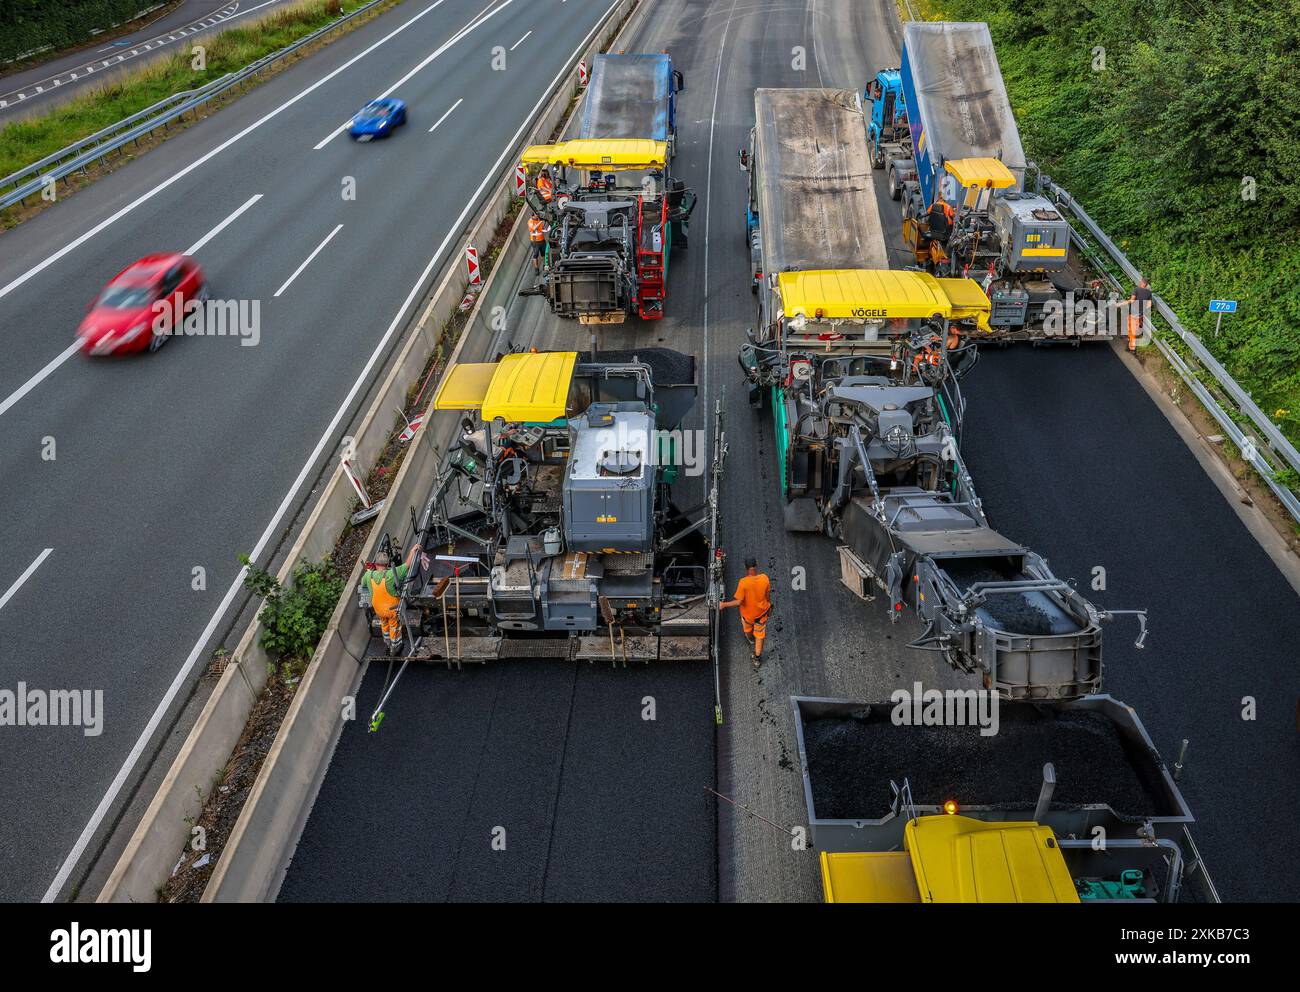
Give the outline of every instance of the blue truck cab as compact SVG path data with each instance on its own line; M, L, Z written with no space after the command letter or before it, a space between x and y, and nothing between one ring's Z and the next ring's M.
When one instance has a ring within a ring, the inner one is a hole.
M905 102L903 98L900 68L879 70L874 77L868 81L864 89L864 102L870 105L871 110L867 123L868 142L870 147L873 167L879 169L885 167L885 145L910 142Z

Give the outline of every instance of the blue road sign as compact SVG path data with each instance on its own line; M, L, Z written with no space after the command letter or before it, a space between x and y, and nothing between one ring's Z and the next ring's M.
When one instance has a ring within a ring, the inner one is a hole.
M1209 304L1209 312L1214 313L1235 313L1237 310L1237 301L1233 300L1211 300Z

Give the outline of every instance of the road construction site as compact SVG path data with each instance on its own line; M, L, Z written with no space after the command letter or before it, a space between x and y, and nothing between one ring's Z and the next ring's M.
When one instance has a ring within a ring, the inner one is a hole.
M448 666L412 664L385 704L385 720L374 734L360 718L345 725L277 895L280 900L628 900L815 901L821 897L817 852L792 843L791 830L809 823L791 696L885 701L895 689L969 687L938 655L907 648L923 631L911 613L892 625L883 597L866 604L843 585L835 541L786 531L769 422L751 410L734 360L754 314L744 216L749 177L735 163L753 128L755 87L835 87L857 92L879 67L898 65L901 31L891 4L794 4L777 8L661 0L622 43L628 52L668 52L687 82L678 99L675 174L699 195L687 247L676 245L663 320L602 325L594 333L601 352L672 348L695 356L699 397L682 426L712 435L717 403L730 450L720 491L728 595L749 553L772 578L776 602L762 667L755 672L734 616L723 615L718 683L709 661L654 662L647 666L542 658ZM1275 811L1296 804L1294 639L1283 625L1296 609L1296 591L1235 512L1230 489L1176 428L1177 411L1149 394L1134 360L1105 342L1077 347L987 347L962 388L969 404L961 449L993 526L1048 559L1056 576L1074 579L1100 609L1146 608L1152 633L1141 651L1127 627L1108 627L1104 691L1137 711L1153 744L1170 763L1190 740L1178 786L1195 816L1197 844L1224 900L1294 899L1294 880L1254 869L1259 853L1278 843ZM503 324L488 353L592 349L593 328L558 318L533 288L533 268L523 264ZM1092 794L1087 758L1121 746L1111 739L1058 754L1062 800ZM873 180L891 266L902 269L912 256L882 172ZM393 669L372 660L356 705L361 714L377 707ZM952 740L945 768L978 761L980 738ZM1117 783L1119 805L1148 805L1148 782ZM706 477L679 482L686 505L704 498ZM792 67L794 45L806 53L806 68ZM1259 706L1255 719L1241 719L1247 698ZM917 778L914 790L942 788ZM1020 740L1013 725L1001 745Z

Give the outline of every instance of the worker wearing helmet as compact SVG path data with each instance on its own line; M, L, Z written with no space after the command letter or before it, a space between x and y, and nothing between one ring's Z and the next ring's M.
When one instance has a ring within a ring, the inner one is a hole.
M412 562L418 553L421 560L421 566L427 568L428 560L417 543L412 549L405 562L392 567L391 556L385 551L380 551L362 577L361 584L363 592L368 595L371 608L380 621L384 639L390 654L395 654L402 644L401 624L398 614L402 586L406 579Z
M532 259L535 272L540 273L541 263L545 255L547 231L547 224L541 217L534 215L528 219L528 230L532 251Z
M771 587L769 577L758 570L756 557L745 558L746 575L739 580L734 597L719 604L719 611L732 607L739 607L744 635L752 647L752 664L755 669L759 668L766 631L766 623L773 607L770 596Z

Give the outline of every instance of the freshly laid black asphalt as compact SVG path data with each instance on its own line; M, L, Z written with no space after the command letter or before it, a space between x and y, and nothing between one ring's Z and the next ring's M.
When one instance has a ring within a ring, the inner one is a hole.
M1291 849L1296 841L1296 822L1285 812L1300 808L1300 748L1294 720L1300 689L1300 641L1294 623L1300 612L1297 596L1118 356L1105 346L1078 349L989 349L965 384L970 404L962 448L993 526L1042 554L1059 577L1074 577L1087 597L1102 608L1147 608L1151 630L1145 650L1133 649L1137 629L1130 618L1116 618L1105 629L1103 690L1134 707L1167 762L1175 761L1182 738L1191 741L1179 784L1197 820L1193 833L1223 899L1290 901L1300 897L1300 875L1290 870L1260 871L1261 860L1280 865L1270 852ZM1105 568L1105 590L1092 588L1096 567Z
M408 668L388 706L380 731L368 734L367 720L380 696L387 665L371 664L358 699L359 719L347 725L279 895L280 901L713 901L717 897L713 799L705 789L715 781L710 667L697 663L622 668L541 660L494 663L457 672L438 667Z

